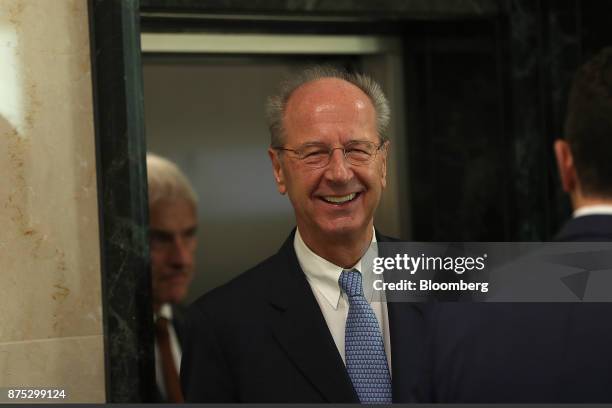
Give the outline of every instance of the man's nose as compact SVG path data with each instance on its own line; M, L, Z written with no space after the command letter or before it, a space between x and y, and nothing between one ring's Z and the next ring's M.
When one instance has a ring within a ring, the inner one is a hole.
M326 169L325 176L329 181L337 183L344 183L350 180L353 176L351 165L347 161L344 155L344 151L339 148L332 151L330 161Z
M182 267L190 264L193 256L192 251L189 247L186 241L182 238L177 238L174 242L171 253L171 264Z

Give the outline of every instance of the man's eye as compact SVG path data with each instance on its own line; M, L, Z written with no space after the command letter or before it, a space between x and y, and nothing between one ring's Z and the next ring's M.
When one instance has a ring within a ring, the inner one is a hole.
M151 232L150 237L151 242L153 243L162 244L170 242L172 242L172 237L171 235L158 232Z
M184 232L183 235L185 238L190 239L196 237L197 231L197 229L195 228L191 229L190 229Z
M345 152L349 153L364 154L368 154L370 153L366 150L358 148L349 148L345 150L347 151Z
M323 150L310 150L312 151L307 151L303 152L303 157L306 158L314 158L319 156L323 156L327 155L327 151Z
M361 158L365 159L370 157L371 153L369 151L362 149L356 148L346 149L347 156L348 155L355 158Z

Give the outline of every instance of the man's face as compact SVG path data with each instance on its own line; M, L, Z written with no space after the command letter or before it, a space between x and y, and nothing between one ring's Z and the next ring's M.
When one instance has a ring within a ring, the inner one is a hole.
M309 168L292 154L271 149L269 153L272 158L278 190L283 194L288 193L295 211L297 224L302 235L311 239L328 238L357 237L372 228L373 216L386 183L386 146L376 153L376 158L370 164L359 166L348 163L340 149L334 150L329 165L316 169ZM306 143L323 143L334 148L342 147L351 141L369 141L377 146L381 143L377 133L375 109L366 94L350 83L337 79L327 78L308 83L295 90L288 102L284 118L284 125L286 132L285 148L298 149Z
M197 219L194 206L185 200L179 199L175 200L161 200L150 206L150 249L152 268L152 282L154 303L158 304L167 303L179 303L185 296L193 276L194 266L194 255L197 243L196 235L197 225Z

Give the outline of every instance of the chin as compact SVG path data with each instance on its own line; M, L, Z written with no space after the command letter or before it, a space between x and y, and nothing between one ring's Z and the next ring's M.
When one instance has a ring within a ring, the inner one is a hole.
M322 232L326 235L335 236L345 236L358 233L364 230L368 226L361 223L357 223L353 220L348 221L338 220L340 221L326 223L320 228Z
M186 296L188 291L184 290L179 293L176 294L173 298L175 303L177 304L182 302Z
M168 293L166 297L166 302L173 304L177 304L182 302L186 295L186 290L182 289L180 290L175 290Z

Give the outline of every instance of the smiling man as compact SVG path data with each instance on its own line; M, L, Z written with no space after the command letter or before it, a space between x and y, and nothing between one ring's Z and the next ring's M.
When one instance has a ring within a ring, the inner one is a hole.
M158 394L156 399L161 402L184 402L180 387L178 373L180 367L183 313L180 304L186 295L193 276L195 264L195 252L197 244L197 201L195 193L188 180L176 165L165 158L149 153L147 159L149 210L150 256L151 260L153 305L156 327L155 353L157 388Z
M188 402L343 402L384 403L408 401L421 344L422 320L417 310L405 304L387 304L376 297L362 272L361 260L369 246L389 239L375 232L373 217L386 184L386 167L389 144L384 134L389 121L389 104L377 83L367 76L350 74L325 67L314 67L284 84L278 95L269 99L268 120L271 136L269 154L278 191L289 197L294 209L297 227L276 254L224 286L215 290L196 301L189 311L187 337L181 372L183 389Z

